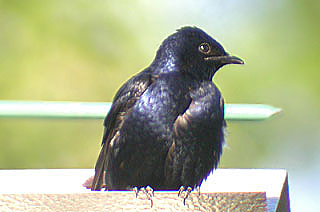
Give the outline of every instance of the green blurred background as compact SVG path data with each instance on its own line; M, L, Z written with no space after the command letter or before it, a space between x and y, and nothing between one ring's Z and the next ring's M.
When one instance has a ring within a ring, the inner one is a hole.
M227 66L217 73L214 80L222 91L227 103L257 103L270 104L283 109L283 113L279 116L263 122L229 122L229 133L220 166L224 168L284 168L288 170L292 211L318 211L320 163L320 111L319 84L320 74L320 1L303 0L237 1L223 0L177 1L133 1L45 0L0 0L0 100L84 101L110 101L118 88L131 76L150 64L161 41L181 26L194 25L203 29L223 44L227 51L244 59L246 63L244 66ZM80 120L4 119L0 120L0 169L25 168L93 168L99 151L102 132L102 120Z

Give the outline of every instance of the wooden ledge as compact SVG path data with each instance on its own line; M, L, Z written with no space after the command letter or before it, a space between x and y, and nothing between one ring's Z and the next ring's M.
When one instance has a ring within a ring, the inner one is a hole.
M290 211L288 194L287 173L285 170L245 169L219 169L213 172L201 186L201 195L199 196L197 192L193 192L186 201L186 205L183 205L183 199L177 196L177 192L156 191L153 198L153 208L150 201L144 193L139 193L138 199L133 192L103 192L95 192L88 190L82 186L86 179L93 175L94 170L90 169L39 169L36 170L0 170L0 211L138 211L142 210L159 211L282 211Z

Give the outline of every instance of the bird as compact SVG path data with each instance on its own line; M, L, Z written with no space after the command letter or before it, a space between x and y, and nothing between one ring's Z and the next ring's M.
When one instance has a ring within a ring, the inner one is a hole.
M200 188L201 184L213 170L217 168L222 152L224 142L226 123L224 117L224 100L218 87L213 83L212 78L221 67L228 64L244 64L243 60L226 52L222 45L197 26L185 26L180 28L166 38L161 44L152 63L146 68L132 77L120 87L114 97L111 108L105 118L101 150L96 163L94 176L91 190L101 190L104 181L106 190L130 190L149 186L156 190L178 190L182 187Z

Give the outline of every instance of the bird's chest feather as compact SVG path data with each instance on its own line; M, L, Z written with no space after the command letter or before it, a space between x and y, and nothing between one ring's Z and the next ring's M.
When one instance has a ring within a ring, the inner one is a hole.
M147 120L152 120L160 124L162 121L162 124L168 124L173 122L178 114L183 112L188 105L190 100L189 89L187 84L180 80L175 81L172 79L167 81L161 80L150 86L148 90L141 97L136 105L134 109L137 110L137 114L144 116Z
M187 107L191 101L189 91L189 85L178 78L173 77L169 78L161 78L159 79L149 87L139 99L134 106L131 114L127 117L126 122L128 125L133 126L138 129L138 131L149 137L148 141L149 140L171 140L172 132L172 127L178 115L184 112Z

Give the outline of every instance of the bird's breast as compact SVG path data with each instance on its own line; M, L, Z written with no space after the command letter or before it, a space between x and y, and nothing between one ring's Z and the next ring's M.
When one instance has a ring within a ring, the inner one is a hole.
M176 119L186 108L190 102L189 89L186 83L179 79L173 77L165 78L160 78L152 84L148 88L138 100L133 107L131 112L126 119L126 124L136 129L132 132L141 132L142 137L148 136L150 140L156 140L160 139L167 140L171 140L173 125Z

